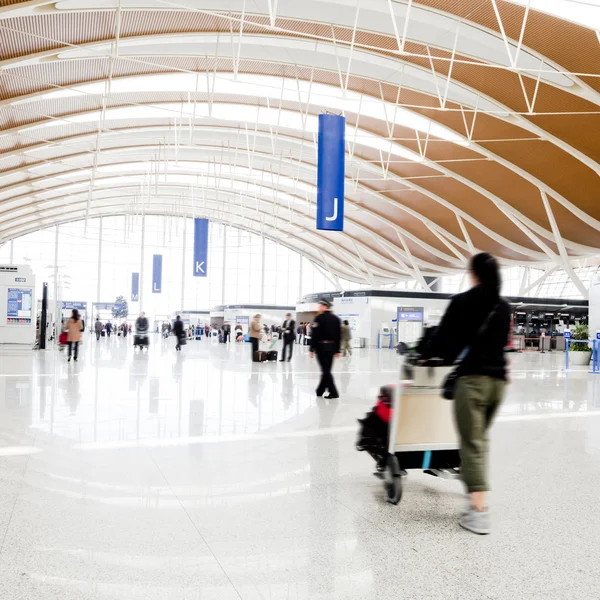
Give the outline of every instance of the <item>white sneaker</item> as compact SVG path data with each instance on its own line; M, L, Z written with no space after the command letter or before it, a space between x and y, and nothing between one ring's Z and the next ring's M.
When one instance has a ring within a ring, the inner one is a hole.
M491 533L491 527L490 516L488 510L482 512L475 510L472 506L462 517L459 522L460 526L467 530L480 535L486 535Z

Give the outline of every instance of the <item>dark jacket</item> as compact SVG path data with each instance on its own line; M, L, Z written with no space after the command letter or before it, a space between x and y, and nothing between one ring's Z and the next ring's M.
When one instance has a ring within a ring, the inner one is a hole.
M178 339L182 337L184 334L184 325L182 320L181 319L177 319L174 323L173 328L174 334Z
M148 317L138 317L135 324L136 326L136 333L142 335L146 334L148 332L149 328L149 322L147 318Z
M508 342L511 317L509 304L495 294L487 292L482 286L477 286L465 292L454 296L443 317L440 326L425 352L423 358L440 357L448 364L454 363L464 350L468 350L458 369L459 375L485 375L504 380L506 376L506 364L504 350ZM477 334L488 315L497 307L482 335Z
M316 317L312 325L310 351L312 352L324 349L333 349L334 353L340 353L341 331L341 321L336 315L329 311L326 311Z
M287 328L285 326L286 320L283 325L282 328L283 339L287 342L295 341L296 337L296 323L294 319L290 319L289 324Z

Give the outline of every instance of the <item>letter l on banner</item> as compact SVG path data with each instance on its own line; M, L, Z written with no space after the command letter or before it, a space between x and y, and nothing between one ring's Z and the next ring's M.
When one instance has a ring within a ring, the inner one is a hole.
M194 264L193 277L207 277L208 231L209 223L208 219L202 218L196 218L194 221L194 252L193 256Z
M152 293L161 293L162 289L162 255L153 255L153 263L152 286Z
M317 200L317 213L316 226L318 230L343 231L344 217L345 152L345 117L331 114L320 114L318 118L319 123L318 144Z

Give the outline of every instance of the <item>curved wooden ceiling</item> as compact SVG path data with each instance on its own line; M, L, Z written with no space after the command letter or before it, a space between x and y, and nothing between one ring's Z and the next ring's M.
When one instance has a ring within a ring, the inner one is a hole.
M515 0L425 0L419 1L357 0L106 0L24 1L0 0L0 242L55 224L99 215L145 213L205 216L276 239L339 276L358 282L385 284L410 276L426 286L424 277L457 271L473 251L492 251L508 264L553 263L571 271L571 264L597 256L600 237L600 204L597 191L600 165L600 39L594 29L543 13ZM316 116L325 110L343 112L347 118L347 219L344 233L325 233L314 230Z

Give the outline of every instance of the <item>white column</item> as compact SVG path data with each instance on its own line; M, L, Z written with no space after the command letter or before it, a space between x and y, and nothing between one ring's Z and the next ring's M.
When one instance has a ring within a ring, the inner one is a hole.
M299 299L303 297L302 290L303 270L303 261L304 259L302 255L299 255L300 264L299 273Z
M184 307L185 285L186 261L186 241L187 221L187 217L183 217L183 236L182 259L182 271L181 294L181 302L180 309L183 313Z
M13 265L14 244L14 240L11 240L10 243L10 265Z
M222 274L222 287L221 304L225 305L225 295L224 297L225 292L226 270L226 265L227 243L227 227L228 226L224 225L223 246Z
M600 273L593 273L590 275L589 286L589 333L590 339L596 339L596 335L600 330Z
M58 295L58 260L59 238L59 225L55 225L55 240L54 263L54 288L53 292L54 312L54 318L56 337L58 333L60 325L60 320L62 316L62 304L59 308Z
M261 297L260 303L263 304L265 303L264 297L265 285L265 264L266 248L266 244L264 234L262 237L262 246L261 269L261 294L260 299Z
M139 312L142 312L143 308L144 286L144 264L145 242L145 212L142 215L142 226L141 243L140 266L139 298Z
M102 262L102 243L103 223L103 219L101 216L99 219L99 226L98 249L98 253L97 276L97 288L96 301L99 303L101 300L101 284Z

